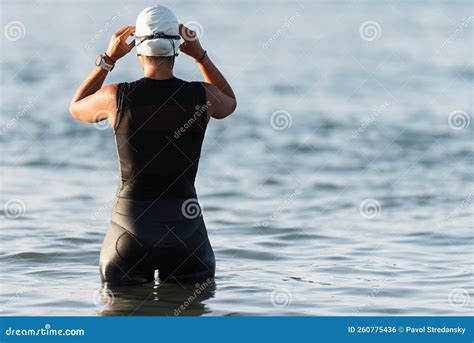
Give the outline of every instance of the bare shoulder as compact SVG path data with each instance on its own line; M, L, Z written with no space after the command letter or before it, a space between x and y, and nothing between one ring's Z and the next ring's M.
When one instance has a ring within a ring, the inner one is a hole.
M101 88L100 91L103 95L110 96L114 96L115 98L118 86L117 84L110 84L106 86Z
M117 95L117 91L118 85L116 84L111 84L101 88L94 96L96 97L96 100L100 107L104 107L108 109L109 110L115 110L116 104Z

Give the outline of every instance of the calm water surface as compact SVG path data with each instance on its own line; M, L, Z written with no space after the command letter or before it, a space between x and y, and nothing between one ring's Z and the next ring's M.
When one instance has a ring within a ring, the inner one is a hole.
M472 314L473 308L473 123L468 123L474 112L472 88L474 77L472 46L473 8L470 2L407 3L290 1L174 2L172 6L181 21L201 30L204 46L234 87L240 104L236 113L227 120L210 122L196 184L217 261L216 281L199 285L158 284L100 290L98 259L118 181L118 168L112 130L105 125L89 125L72 121L68 113L69 100L92 66L96 55L103 52L114 29L131 23L148 2L37 1L2 1L2 102L1 107L2 219L0 247L0 299L2 315L461 315ZM120 61L107 82L131 81L142 76L133 53ZM181 55L176 63L176 76L186 79L200 79L195 63Z

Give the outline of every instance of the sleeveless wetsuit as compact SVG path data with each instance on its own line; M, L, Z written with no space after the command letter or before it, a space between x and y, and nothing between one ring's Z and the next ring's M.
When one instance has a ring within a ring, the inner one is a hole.
M208 120L205 90L201 83L184 81L177 78L158 80L144 78L133 82L119 84L117 92L117 116L114 129L120 165L120 183L109 226L100 255L100 270L102 281L112 285L145 283L154 280L154 271L158 269L160 281L166 281L175 279L193 282L214 277L215 260L198 203L194 184L203 140Z

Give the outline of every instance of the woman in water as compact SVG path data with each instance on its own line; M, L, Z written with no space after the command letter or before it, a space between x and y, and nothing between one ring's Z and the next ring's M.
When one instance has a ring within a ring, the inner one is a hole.
M109 226L100 255L100 272L102 281L110 285L120 285L146 283L154 280L154 272L158 269L160 281L176 280L194 282L214 277L215 260L200 209L194 185L205 131L210 117L221 119L231 114L236 109L236 98L230 86L201 45L195 33L179 23L175 16L168 8L159 5L143 10L138 16L136 26L123 27L113 35L106 53L97 57L95 67L80 86L71 102L70 111L74 119L91 123L108 119L114 130L120 166L120 183ZM138 60L145 76L135 82L114 84L103 87L104 80L120 58L136 47ZM173 76L173 67L178 50L195 59L206 82L187 82ZM135 40L127 44L127 38L134 35ZM180 37L184 41L180 46Z

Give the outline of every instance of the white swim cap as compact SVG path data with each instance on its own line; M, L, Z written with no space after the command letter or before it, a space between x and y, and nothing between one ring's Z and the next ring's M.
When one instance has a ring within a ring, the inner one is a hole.
M136 38L135 43L138 54L146 56L161 56L159 57L173 56L178 54L180 37L179 34L179 24L177 18L171 10L161 5L157 5L145 9L138 15L136 23L136 29L135 34Z

